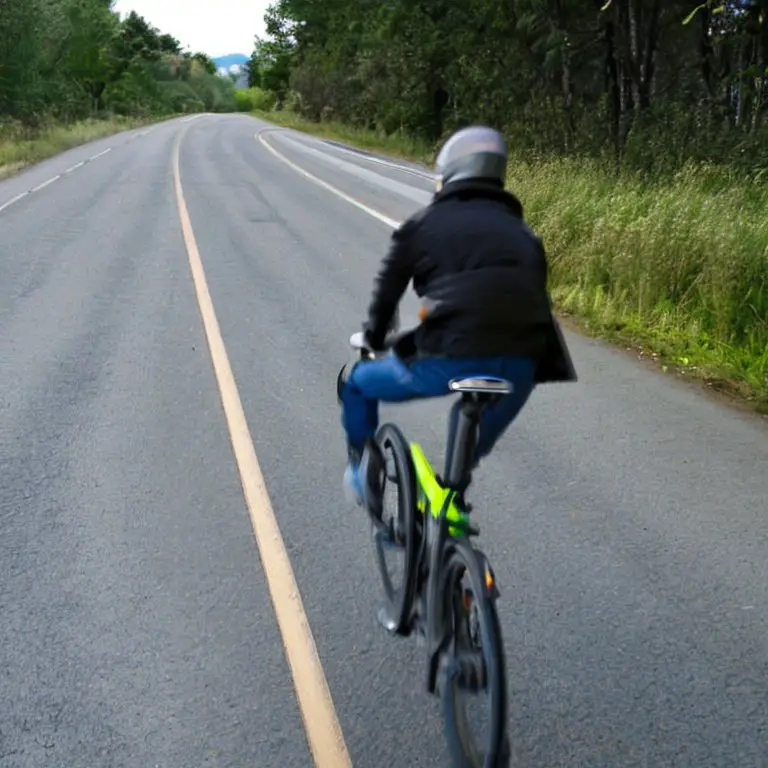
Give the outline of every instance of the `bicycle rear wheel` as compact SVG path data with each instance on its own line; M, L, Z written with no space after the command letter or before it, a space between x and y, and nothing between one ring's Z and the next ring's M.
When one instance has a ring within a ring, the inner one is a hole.
M415 575L419 537L416 518L416 482L408 444L402 432L393 423L381 425L376 434L376 441L382 454L385 468L380 479L380 486L383 496L382 525L375 525L373 531L374 545L385 594L385 603L379 615L379 621L391 632L402 635L409 635L411 631L411 616L416 582ZM401 564L396 567L399 577L393 582L386 560L386 554L395 554L401 558ZM396 500L393 514L387 518L387 493L390 489L396 492Z
M510 764L510 747L506 731L507 721L507 694L505 662L501 632L495 605L491 572L484 555L462 539L447 542L445 563L443 567L445 610L444 614L451 637L443 663L442 697L447 741L454 765L458 768L504 768ZM475 738L466 706L469 696L484 693L487 697L487 735L480 739Z

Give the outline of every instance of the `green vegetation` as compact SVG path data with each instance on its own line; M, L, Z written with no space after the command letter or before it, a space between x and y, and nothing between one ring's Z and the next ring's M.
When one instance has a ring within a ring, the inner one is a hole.
M35 163L82 144L112 135L118 132L138 127L147 123L148 119L115 117L90 118L66 124L52 122L48 125L30 129L18 124L8 124L0 133L0 179L13 174L27 165Z
M246 90L238 90L235 94L235 102L237 111L242 112L267 112L273 109L277 98L273 92L262 90L261 88L252 86Z
M486 122L504 130L513 152L508 186L521 197L531 222L545 239L552 269L551 285L557 305L593 331L641 347L669 366L743 396L768 413L768 120L768 0L697 3L693 0L519 0L512 2L493 0L395 0L386 4L345 0L278 0L266 13L268 40L259 40L249 66L249 82L275 94L276 108L266 118L365 147L429 161L447 133L470 122Z
M218 77L214 63L205 54L182 52L180 42L156 29L134 12L122 19L111 10L113 0L0 0L0 173L7 173L74 145L138 124L175 114L205 111L233 111L235 107L235 87L229 78Z

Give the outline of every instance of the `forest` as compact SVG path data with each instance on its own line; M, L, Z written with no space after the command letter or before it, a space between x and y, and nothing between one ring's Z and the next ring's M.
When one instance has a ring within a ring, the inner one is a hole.
M122 19L112 9L112 0L0 0L0 130L34 130L51 120L67 123L105 114L123 116L158 116L197 111L228 111L235 108L235 88L230 80L217 76L214 64L205 54L183 52L177 39L156 29L134 12Z
M251 84L274 92L282 111L273 112L272 119L371 146L391 146L430 163L442 140L458 126L481 122L502 129L510 145L509 189L519 195L548 252L552 293L558 307L592 331L624 343L679 373L705 380L710 387L742 394L768 413L768 0L461 0L276 0L266 12L267 37L257 41L249 67Z
M518 152L606 155L645 171L676 169L690 159L727 163L744 170L764 169L768 164L768 0L739 0L699 3L688 0L322 0L278 0L266 13L268 40L260 42L254 55L257 80L284 99L291 95L300 114L312 119L333 119L390 133L402 130L433 143L467 122L485 122L503 129Z

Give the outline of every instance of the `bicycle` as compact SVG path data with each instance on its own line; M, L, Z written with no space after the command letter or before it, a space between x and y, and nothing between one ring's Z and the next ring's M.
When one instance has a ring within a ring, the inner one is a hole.
M446 738L456 768L501 768L510 764L510 748L506 731L507 697L505 663L500 627L495 605L499 594L493 570L486 555L470 541L480 533L469 522L469 507L463 497L473 459L479 423L484 408L513 391L511 382L495 377L481 375L450 381L449 389L461 396L458 418L449 429L443 477L435 473L419 443L408 441L395 423L383 423L363 451L362 464L368 486L382 500L388 480L398 491L397 519L384 520L383 510L367 507L373 530L373 539L386 598L377 618L391 634L406 637L414 634L427 651L427 692L442 698ZM490 734L483 751L475 745L459 695L485 689L490 695ZM390 547L404 551L403 586L395 590L385 568L384 551ZM379 356L366 346L362 332L351 335L349 343L359 360L371 360ZM482 629L483 642L479 650L466 648L476 639L477 629ZM462 577L469 576L469 589L462 590L459 585ZM477 609L476 625L469 622L470 608Z

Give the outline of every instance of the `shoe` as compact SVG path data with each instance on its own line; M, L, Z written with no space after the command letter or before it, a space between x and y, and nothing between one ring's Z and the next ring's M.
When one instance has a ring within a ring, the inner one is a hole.
M343 480L345 495L348 501L354 503L359 506L363 506L364 502L364 486L361 478L360 463L350 459L345 471Z

